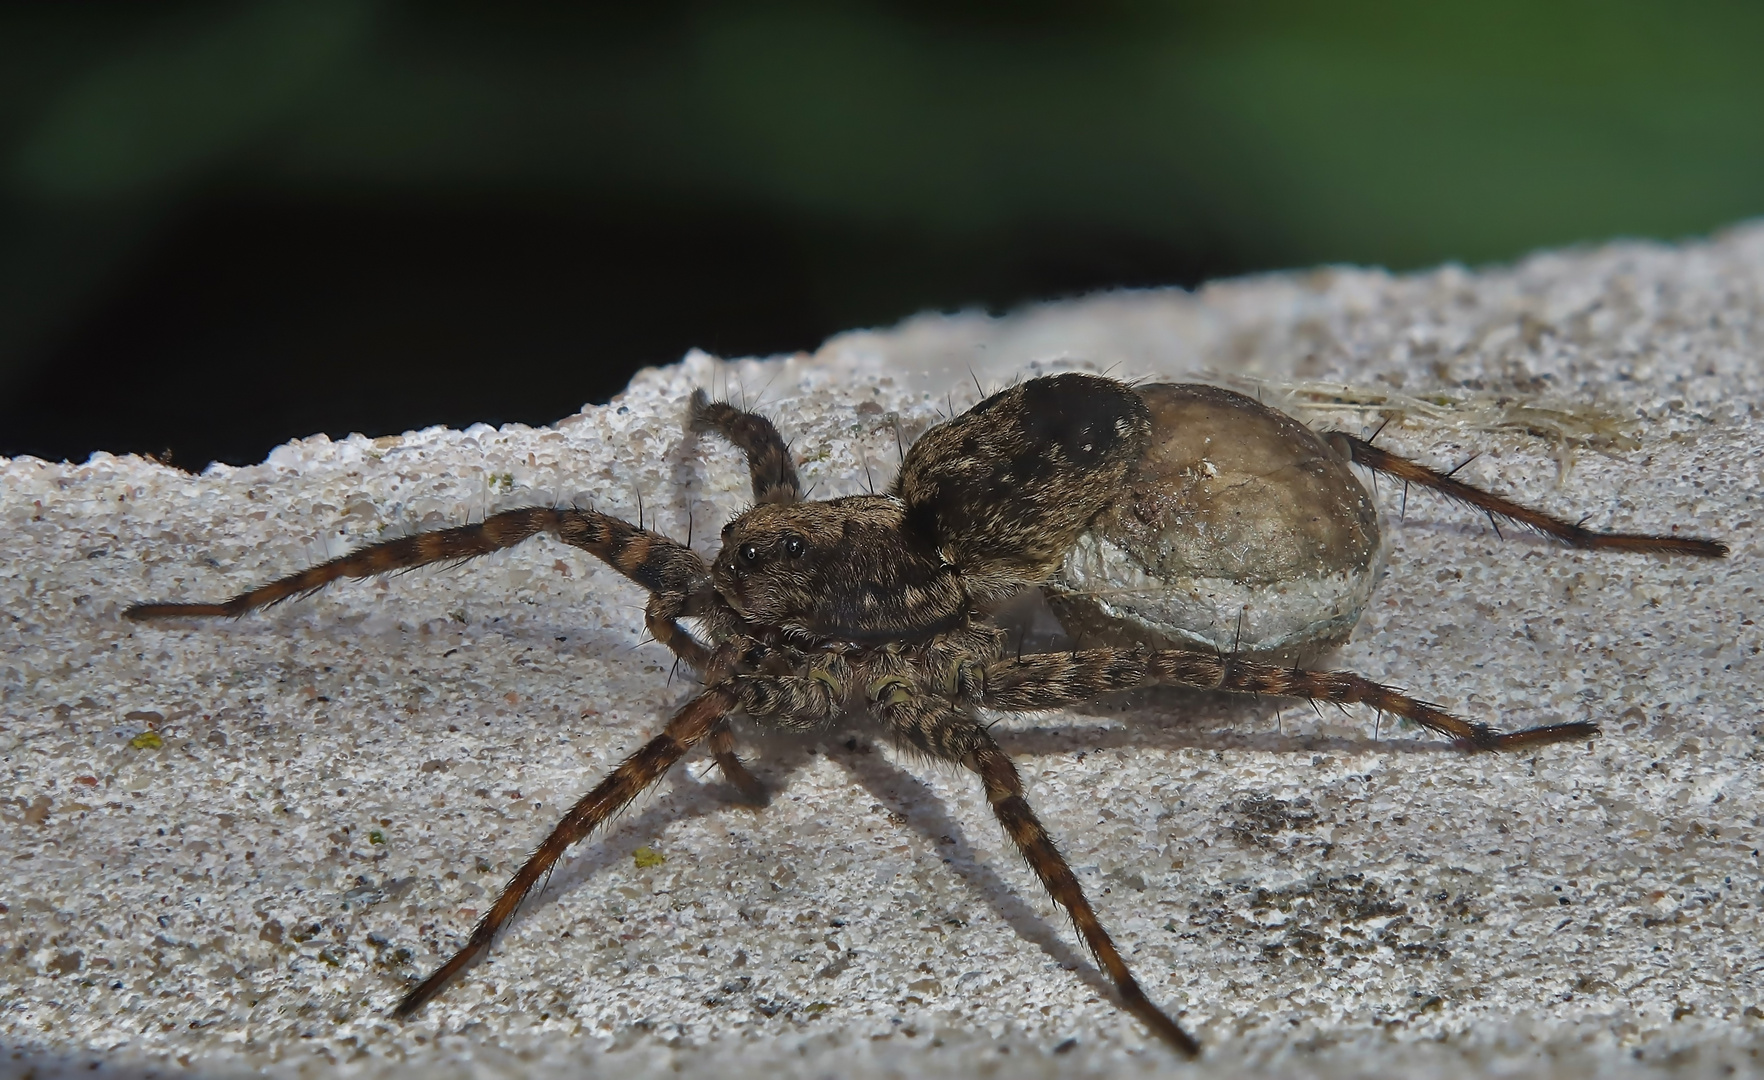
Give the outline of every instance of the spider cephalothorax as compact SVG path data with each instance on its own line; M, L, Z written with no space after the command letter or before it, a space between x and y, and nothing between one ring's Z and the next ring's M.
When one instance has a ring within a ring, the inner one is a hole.
M845 717L872 724L888 737L975 772L999 821L1112 980L1124 1006L1175 1049L1193 1055L1195 1041L1143 993L1025 796L1017 770L986 730L984 711L1044 711L1153 683L1374 705L1475 749L1506 749L1590 736L1595 725L1575 722L1503 734L1353 674L1310 671L1223 654L1128 646L1005 657L994 615L1001 603L1051 581L1075 546L1132 492L1165 483L1153 469L1160 413L1170 388L1136 387L1097 376L1070 373L1033 379L993 395L917 440L888 493L804 502L790 453L770 421L697 394L690 405L690 426L720 433L747 455L756 504L723 527L721 550L709 565L686 545L595 511L534 506L495 514L482 522L375 544L216 604L144 604L128 610L131 619L241 614L335 581L486 554L547 532L602 559L650 593L644 622L655 638L701 674L705 684L650 741L572 807L511 880L460 951L396 1005L400 1017L414 1013L477 955L569 846L585 837L701 743L736 788L755 798L762 790L733 752L732 717L777 728L820 729ZM1334 456L1326 473L1338 485L1349 460L1431 488L1582 546L1717 556L1726 550L1715 541L1590 532L1505 501L1338 433L1303 452Z
M841 640L868 642L922 637L954 626L968 613L968 599L959 572L940 558L934 547L907 527L907 508L897 499L886 496L855 496L823 502L783 504L762 503L725 526L723 546L710 571L717 595L755 632L771 627L798 641Z
M712 573L716 590L748 625L781 629L798 638L864 642L922 640L989 613L998 603L1048 578L1096 514L1107 504L1142 451L1151 425L1144 402L1129 387L1111 380L1074 373L1033 380L988 398L968 412L926 433L906 458L889 494L795 503L796 478L785 461L776 478L755 473L757 505L725 526ZM726 407L699 403L697 416L718 418Z

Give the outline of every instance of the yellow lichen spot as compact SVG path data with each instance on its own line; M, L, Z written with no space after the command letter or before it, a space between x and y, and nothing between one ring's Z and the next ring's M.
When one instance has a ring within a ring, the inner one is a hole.
M667 862L665 858L659 851L644 845L633 852L634 863L638 869L648 869Z
M131 739L129 745L137 750L156 749L163 747L163 741L157 733L151 730L142 732Z

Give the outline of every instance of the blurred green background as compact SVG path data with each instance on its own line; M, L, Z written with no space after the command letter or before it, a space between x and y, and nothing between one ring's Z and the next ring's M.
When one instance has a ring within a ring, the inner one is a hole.
M1481 1L1475 4L794 2L625 6L266 0L249 4L13 4L0 7L0 452L80 458L93 449L173 452L180 465L253 461L281 440L317 431L385 433L436 422L549 421L616 392L636 366L673 361L692 344L729 354L809 349L839 329L887 323L923 308L993 307L1116 285L1194 284L1209 277L1333 261L1409 267L1512 259L1536 248L1623 236L1681 238L1764 212L1764 4Z

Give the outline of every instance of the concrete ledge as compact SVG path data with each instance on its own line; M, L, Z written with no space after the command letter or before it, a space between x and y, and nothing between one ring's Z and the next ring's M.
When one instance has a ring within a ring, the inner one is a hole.
M1126 375L1254 377L1268 392L1346 385L1349 400L1399 409L1380 443L1433 464L1480 456L1459 475L1604 529L1683 529L1729 540L1724 564L1563 551L1527 535L1498 538L1469 511L1417 494L1391 532L1389 571L1338 663L1503 727L1597 719L1602 737L1520 758L1466 757L1360 713L1170 693L1004 725L1037 804L1146 984L1208 1047L1194 1074L1479 1076L1755 1072L1764 1023L1759 700L1764 694L1758 523L1764 513L1764 226L1681 247L1626 244L1532 257L1514 268L1407 275L1335 269L1048 304L1001 319L939 315L833 339L816 356L724 362L702 355L639 376L622 398L541 428L429 430L389 439L297 440L255 466L189 476L138 458L0 462L0 757L7 769L0 904L0 1073L114 1075L189 1067L205 1074L428 1076L1115 1076L1165 1074L1176 1066L1109 998L1069 930L1010 851L970 781L852 734L747 744L777 798L763 812L740 808L701 763L680 770L565 865L483 963L410 1024L385 1018L402 987L454 945L562 808L643 739L689 690L641 633L641 593L581 554L542 541L463 567L346 585L239 621L140 627L117 618L132 601L221 597L365 541L531 502L587 502L707 546L743 498L745 474L732 451L682 434L685 399L695 386L744 397L779 419L818 498L884 483L896 459L896 423L909 437L1000 381L1075 362ZM1380 422L1371 406L1303 414L1359 430Z

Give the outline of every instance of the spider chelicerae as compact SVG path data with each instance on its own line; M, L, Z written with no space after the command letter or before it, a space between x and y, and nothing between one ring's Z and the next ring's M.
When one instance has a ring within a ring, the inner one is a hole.
M1197 1054L1197 1042L1143 992L1030 803L1016 768L988 731L982 713L1049 711L1151 683L1373 706L1479 751L1516 749L1594 735L1592 723L1566 723L1502 733L1351 673L1314 671L1229 654L1138 646L1008 655L997 613L1016 596L1049 583L1076 543L1128 485L1157 433L1144 388L1094 375L1068 373L1034 378L988 397L915 441L888 492L804 502L791 454L775 427L762 416L694 394L688 423L695 430L716 431L747 456L755 504L722 527L722 550L708 563L688 546L606 514L578 508L530 507L495 513L481 522L377 543L215 604L153 603L129 608L129 619L240 615L332 583L484 555L546 533L596 556L648 591L646 629L702 678L703 686L654 737L575 804L516 872L460 950L396 1004L395 1015L410 1017L481 953L560 857L701 745L742 795L763 803L763 788L737 757L731 720L743 716L763 727L815 732L849 716L869 723L898 743L975 773L999 822L1110 978L1124 1007L1174 1050ZM1593 532L1492 495L1343 433L1322 436L1329 453L1546 533L1575 547L1719 557L1725 546L1702 539Z

